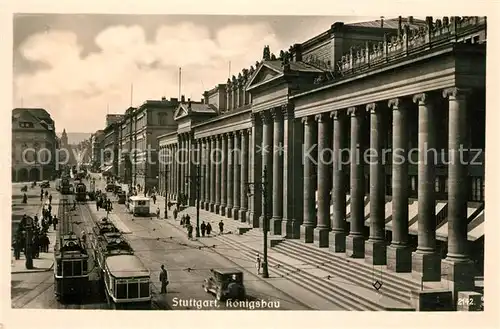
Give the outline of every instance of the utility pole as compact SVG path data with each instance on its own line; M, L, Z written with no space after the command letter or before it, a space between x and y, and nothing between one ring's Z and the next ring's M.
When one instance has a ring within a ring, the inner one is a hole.
M197 199L196 210L196 230L195 234L196 237L200 237L199 219L200 217L200 201L201 179L203 178L201 175L201 169L199 164L197 164L196 169L196 175L189 175L185 178L189 181L195 182L194 183L196 190Z
M168 217L168 175L169 171L168 164L165 164L165 179L164 183L165 189L164 187L165 193L165 200L164 205L165 207L164 212L164 216L166 220Z
M263 203L262 207L263 209L262 213L263 221L263 233L264 237L263 254L263 258L262 270L263 268L262 277L265 278L269 278L268 265L268 256L267 258L268 248L267 234L268 228L268 202L267 189L268 185L267 174L267 166L264 166L262 177L262 181L260 186L256 183L247 183L248 187L248 197L252 196L250 189L252 185L254 189L258 189L262 194L263 199Z

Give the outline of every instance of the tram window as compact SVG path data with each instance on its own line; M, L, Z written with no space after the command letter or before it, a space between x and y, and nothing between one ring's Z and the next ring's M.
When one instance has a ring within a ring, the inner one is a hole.
M116 295L115 293L116 298L120 299L124 299L127 298L127 283L117 283L116 286Z
M58 276L61 276L62 274L62 269L61 262L62 264L61 260L58 260L57 263L57 272L56 272Z
M76 276L81 276L82 274L82 261L73 261L73 275Z
M72 261L63 261L63 276L72 276L73 274L72 265Z
M146 205L146 201L138 201L138 205L142 206Z
M150 294L150 289L149 282L141 282L140 285L140 297L148 297Z
M88 267L87 261L85 260L83 260L82 263L83 274L86 274L88 270L87 265Z
M138 282L128 283L128 298L138 298L139 296L139 286Z

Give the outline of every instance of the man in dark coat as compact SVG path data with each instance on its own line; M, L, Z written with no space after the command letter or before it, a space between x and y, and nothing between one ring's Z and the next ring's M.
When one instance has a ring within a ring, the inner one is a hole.
M202 236L203 237L205 236L206 226L205 222L203 221L200 226L200 228Z
M219 222L219 226L220 234L223 234L224 224L222 220Z
M163 264L161 266L161 270L159 278L159 280L161 283L161 294L166 294L167 290L166 292L167 285L169 284L168 278L168 274Z
M210 236L210 234L212 230L211 224L208 222L206 225L206 230L207 236Z

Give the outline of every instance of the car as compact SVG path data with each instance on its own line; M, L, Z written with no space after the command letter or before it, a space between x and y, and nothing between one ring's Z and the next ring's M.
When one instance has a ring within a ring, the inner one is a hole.
M108 192L113 192L115 188L115 185L113 184L107 184L105 188L105 191Z
M215 294L217 300L220 301L229 299L236 300L242 300L245 298L246 294L245 288L243 282L243 272L238 270L224 269L210 269L210 277L204 280L202 286L205 292Z
M48 188L50 187L50 183L47 179L47 181L43 181L40 185L41 188Z

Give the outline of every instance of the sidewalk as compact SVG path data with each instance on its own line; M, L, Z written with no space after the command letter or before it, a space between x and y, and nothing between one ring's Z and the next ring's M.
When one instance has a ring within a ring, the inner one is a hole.
M15 260L13 249L11 249L11 273L14 274L25 273L42 272L49 271L53 268L54 260L53 252L56 240L56 231L53 230L53 226L50 226L47 235L50 241L48 253L40 253L39 259L33 259L33 269L26 269L25 262L26 261L24 253L21 253L21 256L19 260ZM58 212L59 204L58 195L52 199L52 213L57 214ZM42 211L43 205L48 205L49 201L45 198L43 204L39 206L41 207L37 213L38 217L42 219Z

